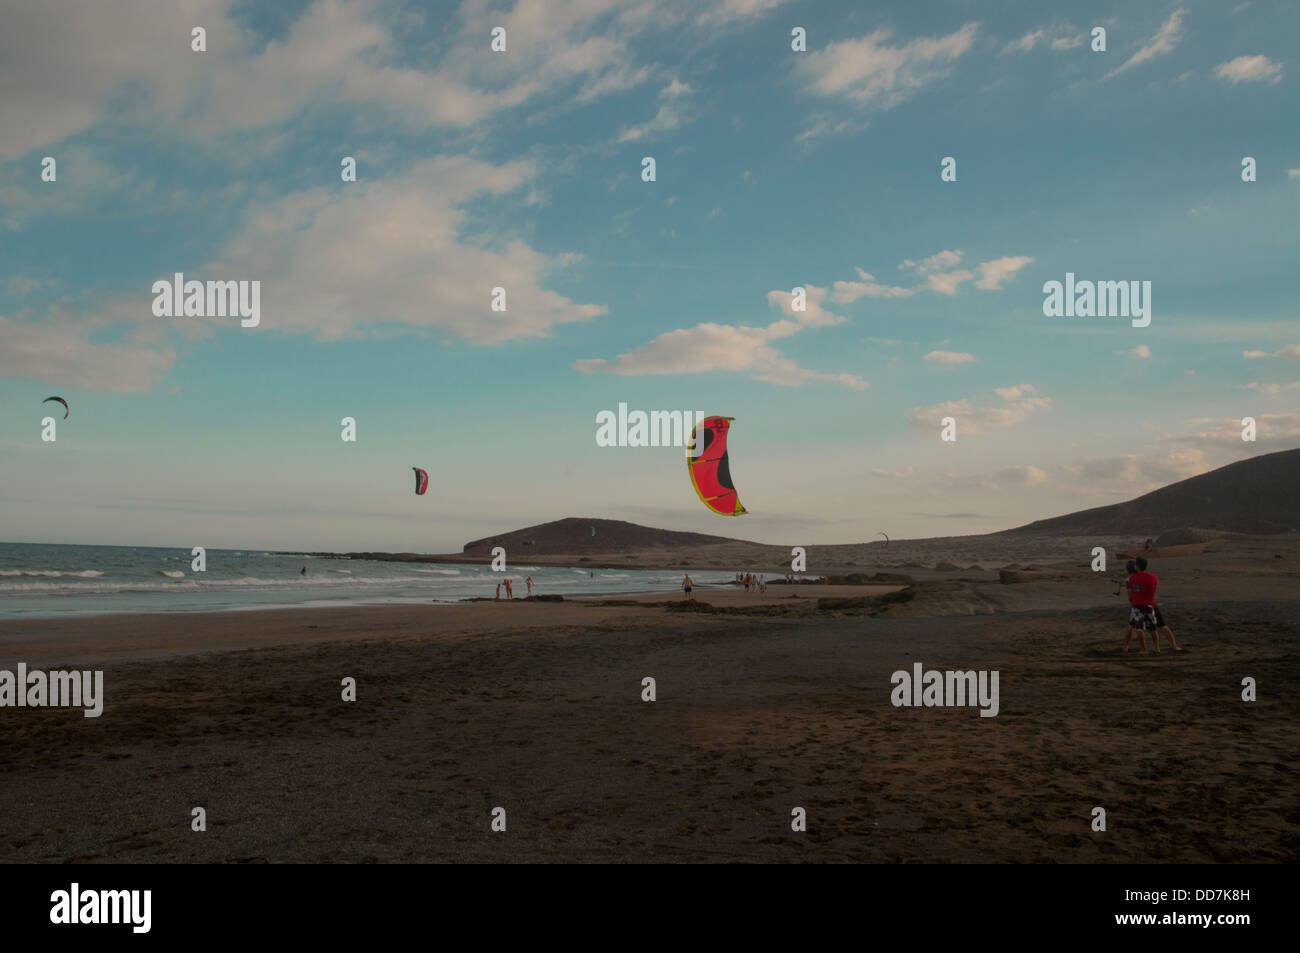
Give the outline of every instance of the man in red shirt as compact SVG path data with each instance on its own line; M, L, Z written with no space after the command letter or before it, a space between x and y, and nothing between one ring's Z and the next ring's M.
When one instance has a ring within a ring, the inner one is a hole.
M1130 604L1130 619L1124 642L1124 652L1128 651L1134 628L1138 631L1140 654L1146 654L1145 632L1149 630L1153 632L1153 640L1156 627L1156 620L1154 611L1156 586L1158 581L1154 574L1146 572L1146 559L1140 558L1132 566L1136 571L1129 575L1126 583Z
M1149 580L1150 605L1155 623L1152 629L1155 652L1160 653L1160 631L1165 632L1171 645L1177 653L1182 651L1175 639L1172 630L1166 625L1158 606L1155 602L1155 591L1158 581L1155 575L1146 571L1148 563L1145 558L1140 557L1136 560L1137 576L1145 577L1144 584Z

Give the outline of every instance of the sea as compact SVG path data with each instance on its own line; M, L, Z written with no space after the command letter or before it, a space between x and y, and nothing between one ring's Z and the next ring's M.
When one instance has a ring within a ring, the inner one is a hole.
M276 608L451 603L477 597L495 598L497 582L511 578L516 599L526 595L525 577L532 576L535 595L596 596L679 589L682 571L583 568L510 564L507 572L493 572L486 558L483 564L412 563L308 556L259 550L206 549L206 571L193 571L190 549L149 547L0 543L0 618L46 618L120 613L241 611ZM691 573L697 588L727 585L732 577L722 573Z

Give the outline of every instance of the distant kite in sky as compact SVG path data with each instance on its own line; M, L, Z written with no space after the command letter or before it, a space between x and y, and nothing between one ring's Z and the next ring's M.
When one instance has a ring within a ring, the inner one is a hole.
M421 468L413 467L415 478L415 495L424 495L427 489L429 479L427 471Z
M693 486L702 502L711 510L721 515L737 516L748 512L740 503L730 475L727 447L727 438L731 417L712 416L705 419L692 430L690 446L695 453L687 452L688 468ZM703 433L697 438L698 429L703 427Z
M65 415L64 419L67 419L70 411L68 404L63 398L57 396L53 396L45 399L42 403L53 401L57 401L65 407Z

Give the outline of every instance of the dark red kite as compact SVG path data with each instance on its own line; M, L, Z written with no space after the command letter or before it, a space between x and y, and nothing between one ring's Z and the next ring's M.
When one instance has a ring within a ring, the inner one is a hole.
M727 448L727 435L732 417L711 416L705 419L692 431L690 447L687 457L690 476L695 490L703 503L711 510L721 515L737 516L748 512L740 503L730 475ZM701 427L704 431L697 436L697 432Z
M412 467L415 474L415 491L416 495L424 495L427 489L429 479L427 471L417 467Z

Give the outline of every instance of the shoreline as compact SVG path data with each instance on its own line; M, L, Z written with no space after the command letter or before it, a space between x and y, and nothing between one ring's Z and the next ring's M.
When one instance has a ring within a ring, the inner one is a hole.
M254 645L227 645L239 615L213 614L178 632L208 654L120 654L105 661L103 716L87 720L77 709L30 708L0 710L0 838L12 863L607 862L611 861L1208 863L1293 862L1300 853L1292 764L1300 714L1289 701L1300 688L1300 602L1282 589L1269 601L1187 605L1174 621L1186 653L1142 657L1118 653L1123 619L1114 603L1077 609L1038 608L1012 615L946 615L941 588L912 615L823 614L809 598L798 617L684 611L657 606L524 603L451 609L468 623L431 626L428 609L359 609L331 614L285 611ZM891 673L920 662L930 669L1000 670L1000 713L984 719L975 708L902 708L891 705ZM150 631L106 625L90 636L146 644ZM1237 697L1243 671L1268 686L1251 705ZM489 834L488 813L497 804L509 811L509 835ZM1091 832L1089 810L1104 804L1113 822L1106 837ZM195 804L208 811L208 831L198 837L188 823ZM790 832L791 805L807 808L807 833ZM176 615L132 619L164 632ZM356 702L339 697L344 677L356 679ZM641 698L647 675L658 683L654 703Z

